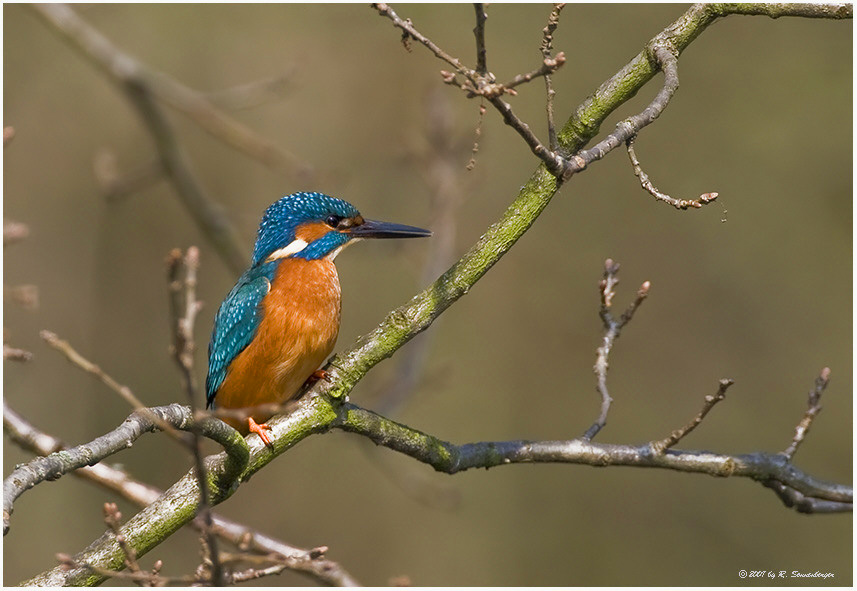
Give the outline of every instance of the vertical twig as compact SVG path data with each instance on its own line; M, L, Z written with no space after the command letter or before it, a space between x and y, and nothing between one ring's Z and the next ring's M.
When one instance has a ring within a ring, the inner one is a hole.
M559 23L559 19L561 11L565 7L565 3L559 3L554 5L548 20L548 23L543 30L543 39L540 47L545 63L552 59L553 41L553 34ZM553 100L556 94L552 86L552 77L550 73L544 75L546 91L546 111L548 127L549 145L550 152L556 152L558 148L558 141L554 119Z
M480 75L484 75L488 72L487 67L487 53L485 41L485 23L487 19L487 14L483 3L475 3L474 6L476 17L476 24L473 31L476 39L476 55L477 61L476 72Z
M181 374L181 382L195 420L191 432L193 439L191 448L194 462L195 473L199 483L200 493L200 501L199 512L203 525L201 529L204 549L208 551L211 584L215 586L223 586L225 582L223 569L219 557L217 540L212 530L213 526L210 495L201 447L201 435L198 425L197 388L193 370L195 345L193 333L196 316L201 306L195 295L199 262L199 249L191 245L184 257L178 249L171 251L167 259L167 269L172 331L172 354Z
M605 330L601 345L597 350L596 362L593 368L597 378L596 388L601 397L601 407L599 416L582 437L586 441L591 440L605 425L612 400L607 387L607 372L609 368L608 358L614 342L619 336L623 327L631 320L637 308L647 296L651 285L649 281L645 281L638 290L635 298L622 314L617 321L612 314L612 301L615 294L615 287L619 281L618 276L619 264L608 258L604 265L604 274L599 286L601 301L601 307L599 313Z
M829 367L824 367L815 381L814 388L809 392L808 399L808 407L801 421L797 424L792 442L786 450L782 452L790 461L794 455L806 436L814 420L822 408L820 404L821 396L828 384L830 377L831 371Z

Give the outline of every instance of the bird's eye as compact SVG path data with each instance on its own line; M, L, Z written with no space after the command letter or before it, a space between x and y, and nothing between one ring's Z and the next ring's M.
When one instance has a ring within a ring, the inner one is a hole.
M341 221L343 219L339 216L334 215L330 215L325 219L325 223L330 226L334 228L336 228Z

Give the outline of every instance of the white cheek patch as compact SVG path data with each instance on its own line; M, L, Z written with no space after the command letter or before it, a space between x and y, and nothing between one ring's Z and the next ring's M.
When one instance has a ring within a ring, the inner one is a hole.
M307 242L301 239L296 239L285 247L275 251L265 260L270 261L289 257L302 251L308 246Z
M361 240L361 238L353 238L329 253L325 258L330 261L333 261L338 254L345 248L353 243L357 242Z

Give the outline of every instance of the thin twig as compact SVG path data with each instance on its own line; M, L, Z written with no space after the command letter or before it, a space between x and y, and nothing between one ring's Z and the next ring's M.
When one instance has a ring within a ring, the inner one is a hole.
M167 269L172 331L172 349L173 357L181 373L181 381L192 413L196 416L197 408L197 390L194 372L194 359L195 341L193 333L196 316L202 305L196 299L197 272L199 264L199 251L195 246L190 246L184 258L178 249L172 250L167 260ZM208 551L207 564L212 585L221 586L225 585L224 573L219 557L217 540L212 532L213 523L211 511L211 502L201 447L201 433L196 427L190 430L192 436L191 449L201 495L199 512L204 526L202 530L203 548ZM183 280L180 274L184 271Z
M3 359L12 361L27 362L31 361L33 358L32 352L12 347L4 343L3 348Z
M546 56L540 66L527 73L517 75L508 82L502 85L506 92L522 84L530 82L534 79L540 77L548 77L566 63L566 57L564 52L560 52L554 57Z
M769 479L762 482L764 486L774 491L786 507L794 509L800 513L810 514L833 513L839 513L843 512L843 503L838 501L832 501L809 496L790 486L784 484L778 480L774 479Z
M474 3L476 19L476 24L474 28L474 32L476 43L476 53L477 61L476 72L481 75L488 74L487 63L487 53L485 41L485 23L487 19L487 14L485 10L485 5L481 3Z
M551 74L549 73L544 75L546 91L546 112L548 128L548 147L553 152L558 151L558 142L554 118L554 114L553 103L556 92L553 88ZM566 3L559 3L554 5L548 20L548 23L543 30L543 36L540 48L544 61L551 59L553 48L553 35L559 23L560 14Z
M792 442L786 450L782 452L787 458L792 459L798 448L802 443L807 435L814 420L822 408L820 404L821 396L828 384L831 372L830 367L826 367L821 370L820 375L816 378L813 390L808 393L808 407L801 421L797 424Z
M718 196L717 192L704 193L698 198L694 200L676 199L658 190L651 182L648 176L643 170L637 157L633 146L636 136L632 136L626 142L627 151L632 165L634 174L638 177L643 188L658 200L668 203L677 209L684 210L691 208L700 208L716 200Z
M614 317L611 310L616 285L620 282L618 278L619 264L608 258L605 262L603 277L599 285L601 304L599 313L605 330L601 345L597 350L596 362L593 368L597 378L596 388L601 397L601 407L599 416L581 437L588 442L605 426L610 407L613 400L609 394L607 383L607 372L609 368L608 358L614 342L620 335L622 329L632 318L637 308L647 296L651 285L649 281L644 282L639 289L635 297L617 321Z
M673 446L695 429L702 421L711 409L719 402L725 399L725 395L728 388L734 384L734 380L726 378L719 380L718 391L713 395L709 395L705 397L703 406L699 413L686 425L680 429L673 431L670 436L662 440L653 442L650 444L654 453L660 455Z
M173 577L160 575L161 560L155 563L158 568L153 568L151 572L139 571L120 571L97 566L90 563L77 561L70 555L63 553L59 553L55 555L62 568L67 570L78 569L86 570L106 579L115 579L134 582L142 586L160 587L169 586L197 586L206 582L195 576L179 576Z
M120 546L125 554L125 565L131 573L141 573L142 570L136 559L136 555L133 548L128 543L126 538L120 531L122 514L115 503L108 502L103 505L104 520L108 527L113 533L117 542Z
M546 60L533 72L517 76L509 83L512 87L497 83L494 76L487 70L483 73L465 66L456 58L447 53L415 28L410 19L404 21L386 4L377 3L372 5L381 15L389 18L393 24L409 36L423 44L438 58L453 66L457 73L441 71L441 75L445 83L459 87L466 92L469 97L481 96L488 100L501 114L505 123L513 128L524 140L535 155L541 159L555 176L559 176L566 167L564 160L541 143L527 124L515 115L510 105L502 100L501 96L506 93L514 94L513 87L537 77L554 71L565 62L565 54L560 54L555 58ZM464 82L459 82L456 73L466 78Z
M197 272L199 265L199 249L191 245L184 256L178 248L170 252L167 259L167 269L172 335L171 349L173 358L181 373L181 384L192 407L196 410L195 405L198 395L194 371L194 357L195 349L194 328L196 317L202 306L196 298Z
M40 336L49 346L63 354L70 363L95 377L118 395L133 408L147 417L160 429L184 445L188 445L188 440L169 423L150 411L136 396L130 388L119 383L97 365L87 359L72 347L68 342L61 339L53 332L46 330L41 330Z
M444 61L455 68L458 73L463 75L468 78L474 77L475 72L465 66L456 58L448 54L433 42L418 31L409 20L402 20L391 7L384 3L373 3L371 6L377 10L380 15L389 18L398 27L411 38L417 41L426 47L438 58Z

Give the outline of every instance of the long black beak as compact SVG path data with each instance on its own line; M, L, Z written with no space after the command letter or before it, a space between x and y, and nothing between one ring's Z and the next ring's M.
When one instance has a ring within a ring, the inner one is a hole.
M381 238L385 239L394 238L406 238L427 237L432 235L431 231L411 226L393 223L371 220L365 220L362 224L349 228L345 233L358 238Z

